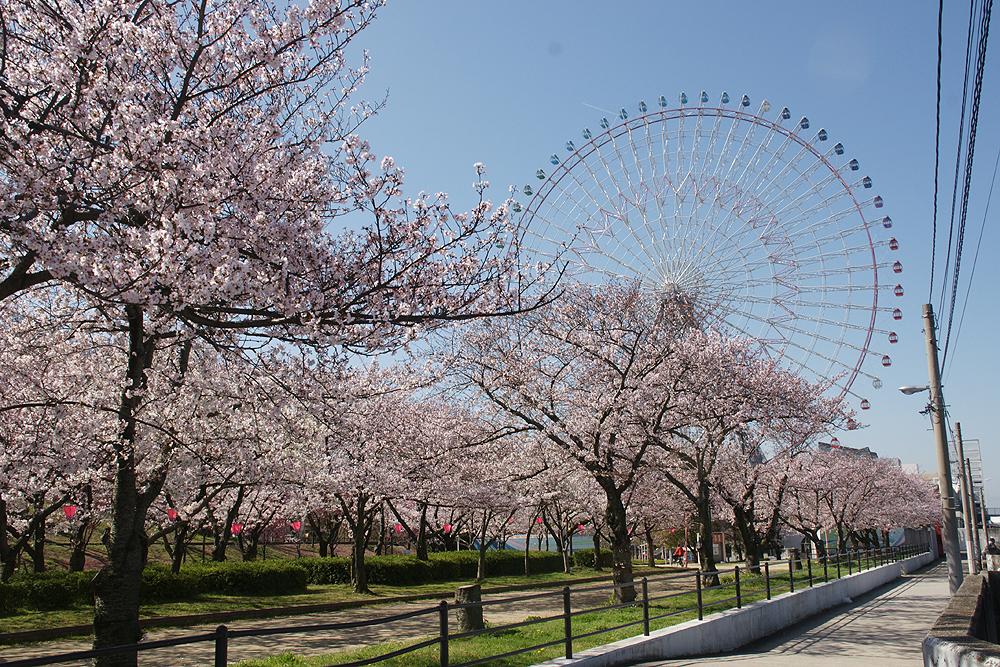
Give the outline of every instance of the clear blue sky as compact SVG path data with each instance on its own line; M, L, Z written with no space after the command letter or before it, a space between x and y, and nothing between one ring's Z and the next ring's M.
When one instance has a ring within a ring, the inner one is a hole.
M924 399L899 395L895 386L928 382L919 307L927 300L932 200L937 3L900 0L893 2L658 2L393 0L362 40L372 57L372 71L364 92L371 99L388 92L387 109L364 130L377 153L393 155L408 171L408 190L447 191L458 205L470 201L474 161L486 162L495 198L503 198L507 184L523 184L585 126L596 126L602 113L587 106L634 109L638 101L706 90L714 99L723 91L768 99L828 130L873 180L894 222L904 268L904 320L895 327L901 337L880 391L869 391L873 408L862 415L870 427L840 436L844 445L865 446L933 471L936 467L928 420L917 413ZM946 374L945 395L967 438L981 437L990 505L1000 504L1000 456L993 444L1000 362L993 342L998 335L996 286L1000 283L997 225L988 222L964 327ZM985 78L964 264L967 278L1000 139L999 48L994 38ZM948 1L945 13L942 203L950 202L964 53L968 3ZM1000 188L989 219L1000 218Z

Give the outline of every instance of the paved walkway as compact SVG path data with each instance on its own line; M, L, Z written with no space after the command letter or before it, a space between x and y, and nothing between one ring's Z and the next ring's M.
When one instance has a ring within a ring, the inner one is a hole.
M883 667L912 666L922 664L921 642L949 600L946 565L940 563L932 568L906 576L898 583L890 584L788 629L781 633L743 648L739 653L691 659L646 663L646 667L721 664L730 664L746 667L819 665L823 667Z
M267 657L287 652L305 655L313 655L344 650L373 644L432 636L438 634L438 616L434 613L375 626L339 631L238 638L229 642L229 664L248 659ZM488 622L495 624L518 622L530 616L544 616L562 613L561 587L553 586L523 591L482 596L488 601L514 599L510 603L485 606L484 615ZM410 603L383 605L332 612L277 618L235 621L229 624L230 629L260 628L345 622L372 619L433 607L435 600L423 600ZM170 665L174 667L201 667L212 663L213 643L207 642L142 652L139 665ZM9 660L41 656L90 648L90 639L69 639L57 641L13 646L0 646L0 665ZM573 610L606 605L612 590L608 581L574 585L574 589L599 588L591 591L573 593ZM693 579L667 575L649 578L650 595L694 587ZM147 641L194 634L214 630L214 624L182 628L154 628L145 635ZM549 590L554 595L517 602L518 597L535 594ZM451 619L451 632L458 632L453 612ZM78 662L65 665L88 665L88 662Z

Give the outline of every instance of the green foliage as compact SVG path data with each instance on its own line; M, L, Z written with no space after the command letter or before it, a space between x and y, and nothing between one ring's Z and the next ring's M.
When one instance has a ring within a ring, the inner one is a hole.
M271 595L301 593L306 591L309 577L309 571L297 562L289 560L265 560L261 561L239 561L219 563L210 565L194 565L181 574L191 574L199 580L197 586L198 592L243 595Z
M573 562L576 567L580 567L595 568L595 552L593 548L575 550L573 554ZM609 550L602 550L600 553L600 567L613 568L613 553Z
M94 572L69 572L61 570L53 570L40 573L20 573L12 577L10 581L0 584L0 613L9 614L19 608L26 607L37 609L54 609L80 603L91 604L93 599L91 585L94 576Z
M270 561L235 562L192 565L175 574L164 565L154 564L146 567L142 577L140 595L144 603L151 603L190 600L203 593L212 593L238 595L270 595L300 593L305 592L309 577L309 571L294 561L274 560ZM41 573L22 573L15 576L8 582L0 584L0 614L12 614L21 609L58 609L80 604L89 605L93 603L92 582L95 572L69 572L58 570Z
M413 556L375 556L366 558L369 582L373 584L404 586L432 582L457 581L476 578L478 565L478 553L470 551L431 553L428 561L422 561ZM309 584L334 584L350 582L350 559L339 558L305 558L298 561L309 573ZM521 575L524 571L523 552L505 551L489 551L486 555L486 572L489 577ZM529 569L531 574L561 572L563 567L561 555L554 552L529 552Z

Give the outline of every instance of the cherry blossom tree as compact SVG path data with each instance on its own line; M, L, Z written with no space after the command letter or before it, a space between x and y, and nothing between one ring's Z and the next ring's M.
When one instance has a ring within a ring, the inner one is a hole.
M624 501L637 481L649 443L645 437L637 437L632 425L642 413L654 434L665 422L662 416L670 412L672 396L668 393L652 394L646 386L654 376L670 376L673 370L673 353L681 321L671 304L646 297L632 284L603 287L570 286L557 304L503 324L488 321L466 332L451 368L458 390L478 397L484 420L491 421L498 434L534 433L562 451L597 483L605 497L605 514L614 560L613 578L621 601L633 600L630 526ZM662 378L656 382L661 388L670 382Z
M665 387L647 383L646 390L656 397L669 390L677 397L673 412L674 426L665 429L660 421L636 420L647 436L647 443L667 454L667 462L659 471L696 506L701 542L701 569L714 576L716 570L712 548L714 479L717 466L726 460L727 448L734 447L747 463L763 460L759 444L770 440L796 445L837 423L840 416L837 402L822 398L823 387L814 386L780 367L779 362L768 358L752 340L728 339L717 333L692 328L685 337L680 351L686 371ZM747 534L754 552L760 548L752 534Z
M367 70L366 58L350 67L348 48L372 20L380 2L327 0L285 4L268 0L84 2L60 5L16 0L4 5L0 41L0 300L47 283L58 283L100 303L101 328L120 331L123 356L115 438L109 562L95 581L95 646L120 645L138 640L138 584L146 553L145 515L162 490L169 461L140 472L136 459L143 446L138 411L156 368L167 360L183 377L192 340L212 339L214 345L248 346L276 338L371 349L403 344L421 328L446 320L516 312L536 305L532 272L518 269L517 231L508 224L506 204L494 208L482 197L487 185L477 167L479 202L467 213L453 212L444 195L403 197L401 171L390 158L379 159L354 131L375 109L353 98ZM135 656L101 657L101 664L135 664Z

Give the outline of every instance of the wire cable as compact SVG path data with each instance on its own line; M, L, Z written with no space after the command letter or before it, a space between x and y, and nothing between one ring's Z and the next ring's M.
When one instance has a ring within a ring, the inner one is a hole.
M958 325L955 336L955 344L952 349L957 349L957 345L961 333L967 306L969 299L978 259L993 192L1000 163L1000 150L998 150L990 187L987 198L985 208L970 272ZM946 370L941 371L943 376L951 367Z
M957 202L960 169L962 162L963 147L965 143L965 125L968 96L968 90L971 68L972 47L977 24L975 18L977 14L976 7L976 0L970 0L969 19L963 81L962 102L959 120L959 125L950 213L950 217L947 248L942 273L942 282L937 312L944 313L948 282L948 269L951 259L955 227L955 215L958 207Z
M943 16L944 0L939 0L938 15L937 42L936 102L935 135L935 156L933 202L931 263L930 270L930 282L928 304L933 301L934 277L936 258L937 226L939 182L941 107L941 83L943 28Z
M979 37L975 85L973 95L968 147L966 153L966 160L960 221L958 229L947 330L941 368L946 366L951 339L952 327L960 276L962 254L968 210L968 204L974 161L974 155L983 80L987 51L992 4L992 0L985 0Z

